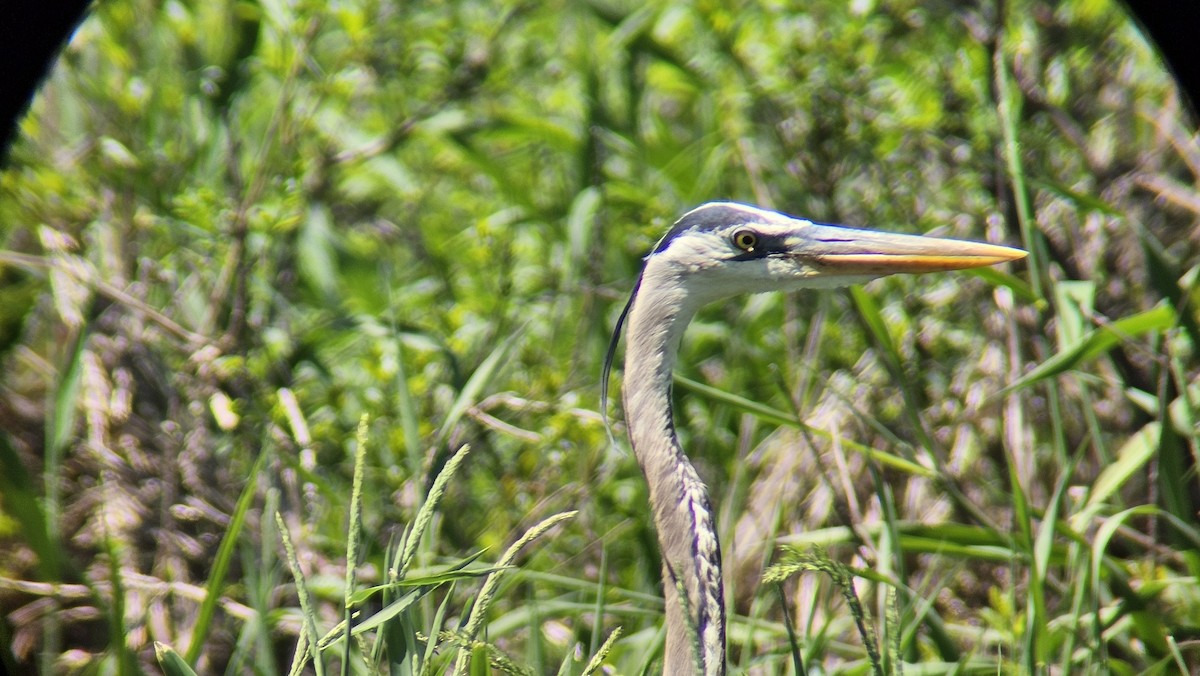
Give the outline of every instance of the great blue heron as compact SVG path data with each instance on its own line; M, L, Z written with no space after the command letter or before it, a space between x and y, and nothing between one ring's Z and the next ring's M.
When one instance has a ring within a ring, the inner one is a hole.
M649 496L662 555L666 622L664 674L722 675L726 672L725 615L720 549L708 491L681 448L674 430L671 396L672 371L682 334L697 310L704 304L738 294L848 285L891 274L942 271L990 265L1025 257L1022 250L988 244L824 225L737 203L708 203L682 216L646 258L640 277L615 328L605 362L601 405L606 406L608 376L622 324L628 322L623 393L625 416L630 441L649 486Z

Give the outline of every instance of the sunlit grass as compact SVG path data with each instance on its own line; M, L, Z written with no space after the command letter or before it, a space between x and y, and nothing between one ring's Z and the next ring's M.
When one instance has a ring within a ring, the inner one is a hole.
M603 346L644 256L676 215L705 199L743 199L817 220L1003 242L1029 249L1029 259L1002 269L886 280L853 290L758 296L705 308L687 333L674 383L679 434L713 492L726 559L733 673L1183 673L1200 663L1200 527L1195 519L1200 432L1197 217L1195 128L1120 10L1102 3L1008 4L1004 9L822 2L799 7L654 4L629 10L599 2L501 5L479 0L403 9L373 2L156 4L99 3L34 107L0 189L0 644L6 671L53 673L656 673L663 645L660 567L642 474L627 447L618 406L598 411Z

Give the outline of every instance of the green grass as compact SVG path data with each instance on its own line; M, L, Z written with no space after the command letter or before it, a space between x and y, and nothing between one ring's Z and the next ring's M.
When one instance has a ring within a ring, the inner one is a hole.
M844 291L746 297L704 309L687 332L675 381L677 428L715 500L727 568L731 670L759 674L1181 673L1200 665L1199 369L1196 123L1181 111L1172 82L1118 7L1100 1L951 8L907 2L725 7L719 4L495 3L480 0L401 8L375 1L158 3L100 2L36 101L0 180L0 630L4 670L17 673L657 673L663 643L660 569L646 489L614 405L612 444L598 400L604 347L643 257L679 213L711 198L744 200L822 221L1004 242L1031 252L1022 263L968 273L892 278Z

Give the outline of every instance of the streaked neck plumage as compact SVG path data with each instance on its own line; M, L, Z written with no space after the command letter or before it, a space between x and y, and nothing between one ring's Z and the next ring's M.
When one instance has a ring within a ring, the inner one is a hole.
M720 553L713 512L707 490L681 448L675 433L670 402L672 371L681 337L697 308L707 300L690 297L679 270L672 263L653 256L648 261L629 309L623 398L631 444L650 487L650 497L663 558L667 632L663 674L700 674L718 676L725 674L725 615ZM686 592L684 599L679 596L680 588Z

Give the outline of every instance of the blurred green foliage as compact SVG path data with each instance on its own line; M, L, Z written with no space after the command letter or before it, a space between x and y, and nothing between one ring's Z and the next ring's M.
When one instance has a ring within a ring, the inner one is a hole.
M1200 590L1196 324L1200 151L1169 77L1119 8L1108 1L977 3L914 0L789 3L456 2L123 0L98 3L35 103L0 186L0 473L30 481L0 483L0 595L8 666L52 673L156 671L155 641L180 649L199 673L275 673L292 660L303 616L272 515L279 510L316 607L306 615L325 634L342 618L355 428L364 412L373 420L364 476L359 584L382 584L395 546L451 453L468 441L473 450L442 499L415 563L429 576L479 553L489 565L535 524L572 509L580 513L525 549L477 637L449 637L428 668L448 670L457 647L538 673L579 673L618 624L624 629L605 658L616 674L652 666L661 614L657 557L641 474L624 445L609 446L598 404L600 360L642 257L677 215L703 201L734 198L818 220L1008 242L1031 250L1027 263L1007 271L887 280L862 291L740 298L702 311L685 340L679 372L691 382L677 398L678 429L719 504L734 619L730 632L732 668L773 675L793 669L778 595L757 586L778 545L818 543L862 575L862 593L898 654L932 672L1170 673L1199 664ZM808 668L862 673L866 654L838 590L814 574L784 583ZM478 584L431 588L403 616L411 626L457 628L466 618ZM206 586L221 592L203 640L187 651ZM339 663L345 644L326 649L325 662Z

